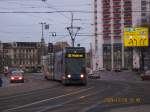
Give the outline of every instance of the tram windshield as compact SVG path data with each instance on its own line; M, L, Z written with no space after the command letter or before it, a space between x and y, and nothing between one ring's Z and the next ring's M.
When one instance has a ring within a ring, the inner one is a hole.
M84 72L85 66L85 60L83 59L68 59L66 62L67 68L67 72L73 74L81 74L79 73Z

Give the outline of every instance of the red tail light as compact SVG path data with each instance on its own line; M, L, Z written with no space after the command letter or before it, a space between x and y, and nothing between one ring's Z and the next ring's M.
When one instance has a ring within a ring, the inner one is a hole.
M22 80L24 78L20 77L19 76L19 80Z

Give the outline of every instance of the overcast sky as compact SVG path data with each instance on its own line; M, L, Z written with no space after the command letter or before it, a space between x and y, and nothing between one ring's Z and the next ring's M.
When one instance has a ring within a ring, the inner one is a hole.
M91 0L47 0L46 2L42 2L42 0L0 0L0 40L3 42L24 41L28 42L34 41L38 42L41 38L41 27L40 22L45 22L50 25L50 29L44 31L44 37L46 41L47 42L52 41L50 42L64 41L68 41L70 44L70 38L67 30L66 29L67 26L70 26L71 20L71 13L69 12L61 12L59 13L54 11L82 11L80 12L74 12L74 20L74 26L78 26L82 28L79 32L80 33L85 35L87 36L77 36L76 39L76 44L79 43L83 46L89 48L89 44L91 41L91 37L86 35L90 35L91 31L91 13L84 13L90 11L91 11ZM8 13L9 12L54 12L52 13ZM56 32L57 36L56 37L52 37L50 32ZM3 13L3 12L7 12L7 13Z

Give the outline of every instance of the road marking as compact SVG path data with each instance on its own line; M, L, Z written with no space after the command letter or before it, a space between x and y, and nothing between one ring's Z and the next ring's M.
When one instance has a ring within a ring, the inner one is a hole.
M43 100L35 102L21 106L18 106L18 107L5 110L3 112L13 111L14 110L23 108L31 106L37 104L41 103L52 100L64 97L76 94L89 90L94 88L95 87L92 87L78 91L67 94L62 95L55 97Z
M98 93L97 92L95 93L96 92L89 94L81 96L81 97L78 98L81 99L94 95Z
M45 108L38 111L35 112L44 112L48 110L52 109L63 106L61 104L57 104L55 105L54 105L46 107Z
M0 98L0 100L7 100L11 98L19 97L24 96L31 95L37 92L37 90L31 90L33 91L23 92L20 94L21 93L18 94L17 92L17 95L6 97L8 96L4 96L3 98ZM47 89L51 90L54 89L59 89L57 88L53 88L57 86L58 85L51 85L52 88L48 87L49 88L44 88ZM40 91L43 90L43 89L39 89ZM79 88L78 90L80 90Z
M96 92L89 94L88 94L75 99L69 100L63 103L58 104L50 106L47 107L36 112L45 112L51 109L57 108L69 103L73 102L74 101L80 100L87 97L97 94L97 92L95 93Z
M93 108L95 108L103 103L98 103L100 102L97 103L92 105L88 107L84 108L78 112L86 112Z
M8 100L8 99L17 97L24 96L36 93L38 91L36 90L32 90L27 92L23 92L20 94L21 93L17 93L17 95L6 97L5 95L2 99L1 97L0 100ZM50 88L50 87L44 89L49 89L51 89L49 90L56 89L58 88L53 88L54 87L57 85L51 85L52 88ZM43 89L39 89L39 90L43 90Z

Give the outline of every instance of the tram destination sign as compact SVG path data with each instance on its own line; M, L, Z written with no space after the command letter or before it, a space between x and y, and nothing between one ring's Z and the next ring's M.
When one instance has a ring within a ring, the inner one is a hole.
M84 58L86 56L84 54L80 53L67 53L66 56L66 58Z
M124 46L127 47L142 47L150 45L149 44L149 43L148 39L149 41L148 36L148 28L146 27L134 27L136 28L131 27L127 27L125 28L124 29L124 34L123 32L124 40Z

